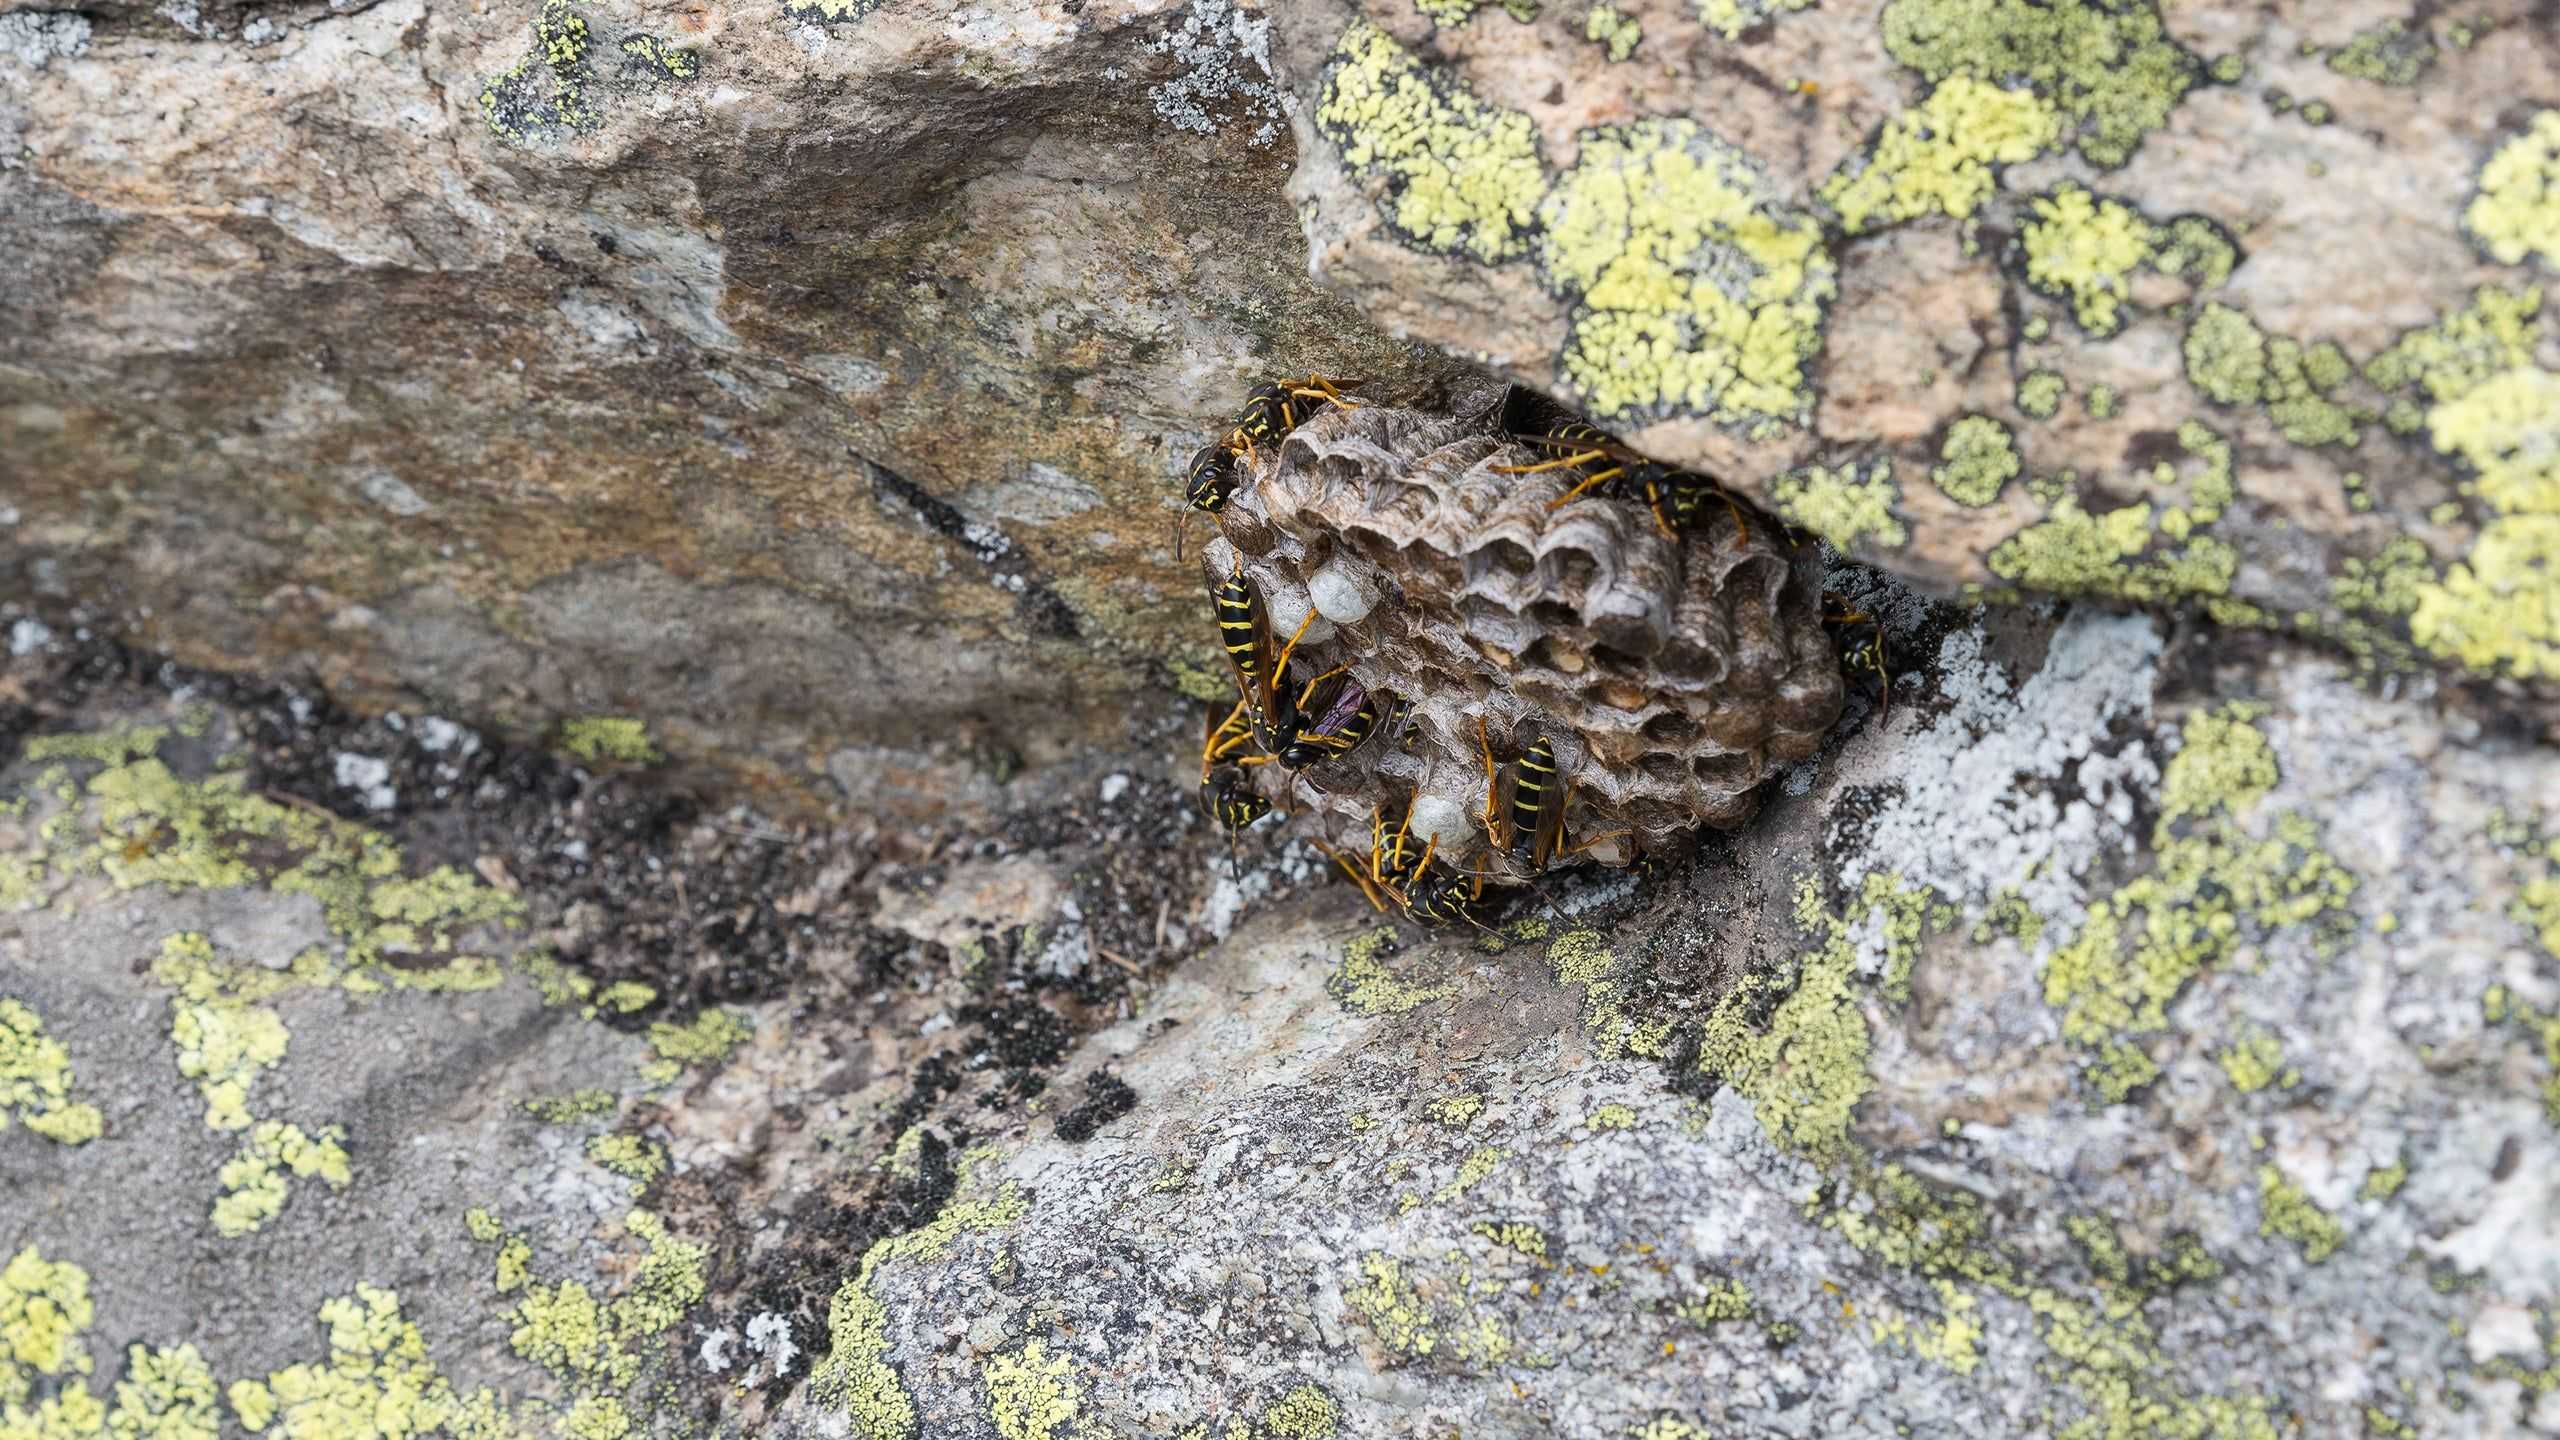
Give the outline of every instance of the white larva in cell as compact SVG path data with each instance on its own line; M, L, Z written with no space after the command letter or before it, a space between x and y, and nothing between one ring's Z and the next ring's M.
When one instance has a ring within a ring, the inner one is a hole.
M1275 584L1264 589L1262 598L1274 646L1285 645L1293 634L1299 634L1298 642L1302 647L1322 644L1332 638L1336 628L1311 601L1307 591L1296 587ZM1300 635L1298 629L1302 621L1307 623L1305 631Z
M1411 806L1409 828L1418 843L1434 845L1437 852L1455 855L1466 849L1477 836L1473 819L1463 805L1445 797L1426 793L1415 797Z
M1326 619L1338 624L1354 624L1365 618L1375 604L1375 587L1369 580L1366 566L1338 557L1317 568L1309 578L1309 590L1314 606Z

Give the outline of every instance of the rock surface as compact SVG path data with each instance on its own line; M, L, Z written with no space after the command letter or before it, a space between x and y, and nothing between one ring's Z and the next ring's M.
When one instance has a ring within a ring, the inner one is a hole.
M2050 1435L2086 1440L2560 1434L2560 770L2553 756L2560 384L2560 44L2542 6L1734 0L1290 5L789 0L778 6L104 4L0 19L0 1438L772 1435L901 1440ZM1457 935L1394 929L1268 827L1229 855L1194 809L1199 699L1223 684L1170 524L1181 458L1253 377L1351 372L1420 410L1500 375L1548 388L1838 544L1835 596L1878 617L1893 675L1764 793L1758 818L1647 879L1560 872Z
M1398 936L1338 886L1285 899L1307 856L1256 854L1240 928L1222 854L1182 830L1183 762L1122 782L1102 809L959 862L894 862L853 834L800 842L745 815L616 828L639 784L506 753L467 776L383 761L402 804L366 823L323 766L381 729L250 691L164 693L46 645L8 677L31 721L0 826L0 1096L11 1210L0 1226L0 1422L54 1440L95 1402L198 1435L281 1415L286 1435L759 1432L892 1437L1911 1434L2129 1436L2560 1433L2560 893L2548 836L2560 765L2445 708L2374 696L2334 658L2282 645L2202 647L2141 615L1936 610L1899 601L1896 642L1931 658L1776 793L1760 822L1652 882L1557 880L1485 938ZM656 938L647 899L592 913L644 873L695 907ZM1095 868L1113 813L1131 819L1118 872Z

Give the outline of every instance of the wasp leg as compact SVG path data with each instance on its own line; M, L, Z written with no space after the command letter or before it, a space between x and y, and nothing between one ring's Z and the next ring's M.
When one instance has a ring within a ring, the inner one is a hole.
M1585 451L1558 459L1527 466L1492 467L1492 473L1511 475L1535 474L1558 469L1571 468L1607 458L1606 452L1594 451Z
M1266 686L1275 696L1286 672L1288 663L1305 631L1311 624L1317 613L1311 603L1309 609L1271 667L1271 672L1264 682Z
M1364 896L1375 909L1383 913L1389 909L1380 896L1378 887L1343 855L1321 840L1310 840L1317 848L1359 886Z
M1296 701L1298 708L1305 709L1312 697L1316 687L1326 680L1339 676L1347 672L1347 666L1337 666L1316 676L1305 682ZM1301 634L1306 626L1302 623Z
M1559 508L1600 484L1623 473L1625 467L1613 467L1587 476L1566 492L1548 503L1546 508L1550 510Z
M1646 487L1646 497L1651 514L1663 536L1676 542L1678 538L1677 532L1667 515L1661 486L1658 482L1648 481Z
M1487 780L1487 796L1478 816L1486 829L1489 845L1497 853L1505 848L1498 813L1498 772L1490 750L1489 734L1481 711L1478 716L1480 747Z

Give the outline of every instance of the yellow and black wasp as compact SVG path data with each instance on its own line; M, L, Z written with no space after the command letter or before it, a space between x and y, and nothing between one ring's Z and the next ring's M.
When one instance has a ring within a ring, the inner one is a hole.
M1349 673L1336 673L1305 685L1294 703L1303 721L1298 735L1280 749L1274 757L1285 769L1298 770L1321 761L1346 756L1358 748L1377 729L1380 711L1377 698Z
M1311 607L1287 642L1274 651L1264 605L1244 575L1240 558L1232 574L1212 594L1213 608L1228 663L1238 687L1250 739L1267 757L1278 757L1300 741L1306 730L1306 708L1328 683L1345 674L1339 667L1298 682L1289 667L1295 650L1316 615ZM1319 751L1338 750L1339 727L1358 717L1357 705L1337 723L1336 732L1315 743Z
M1397 911L1428 928L1463 922L1484 928L1474 912L1482 899L1484 875L1442 863L1435 867L1436 839L1414 847L1408 806L1391 820L1385 808L1373 810L1369 859L1365 868L1318 840L1319 850L1343 871L1378 911Z
M1566 420L1554 423L1542 432L1511 435L1516 441L1558 453L1555 458L1532 465L1496 467L1496 473L1526 475L1564 469L1578 474L1576 484L1547 504L1552 511L1596 488L1607 485L1608 492L1644 500L1663 535L1676 539L1679 531L1694 524L1710 496L1723 500L1742 538L1748 538L1748 526L1737 503L1720 485L1706 475L1653 461L1581 420Z
M1840 644L1842 660L1852 668L1872 672L1878 683L1878 718L1880 723L1888 713L1892 683L1885 656L1885 633L1880 619L1836 594L1826 592L1823 601L1822 623ZM1864 637L1851 638L1863 627Z
M1558 859L1579 855L1600 844L1627 836L1629 831L1611 832L1570 845L1564 824L1572 786L1560 776L1551 740L1540 735L1505 772L1496 764L1484 716L1477 716L1481 751L1487 781L1486 798L1479 817L1494 848L1524 860L1532 872L1541 871ZM1507 779L1508 806L1502 801Z
M1223 437L1204 446L1191 457L1185 475L1185 511L1177 525L1176 562L1182 557L1189 512L1194 510L1213 515L1223 511L1241 479L1237 462L1262 444L1275 443L1328 403L1353 408L1359 403L1345 396L1341 387L1358 381L1335 381L1311 372L1304 380L1268 382L1255 386Z
M1215 709L1203 746L1199 796L1202 809L1226 834L1231 857L1231 866L1240 873L1240 859L1235 848L1238 834L1270 812L1272 804L1252 786L1240 764L1224 762L1236 736L1243 733L1240 703L1221 720L1215 718Z

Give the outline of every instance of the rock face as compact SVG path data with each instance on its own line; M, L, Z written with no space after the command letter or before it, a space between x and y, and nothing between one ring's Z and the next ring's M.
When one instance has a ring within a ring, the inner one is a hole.
M1333 4L1287 6L1273 42L1299 97L1297 196L1317 273L1391 329L1465 352L1579 405L1658 455L1703 465L1857 553L1932 583L2201 605L2223 624L2297 629L2345 646L2368 668L2430 666L2495 680L2547 723L2560 667L2552 578L2560 350L2542 299L2560 264L2560 33L2525 0L2420 17L2384 0L2252 7L1948 0L1738 1L1592 7L1586 26L1474 4Z
M790 0L778 7L107 4L0 20L0 961L0 1438L792 1435L870 1440L1384 1440L1395 1437L2560 1435L2560 763L2553 756L2560 389L2560 40L2543 5L1729 0L1289 5ZM1448 416L1493 373L1547 389L1653 453L1706 468L1847 552L1823 583L1877 623L1891 675L1758 796L1758 816L1651 877L1567 871L1486 906L1491 935L1398 932L1266 826L1229 853L1195 808L1197 701L1223 690L1196 578L1171 553L1176 472L1255 378L1359 374L1384 408Z

